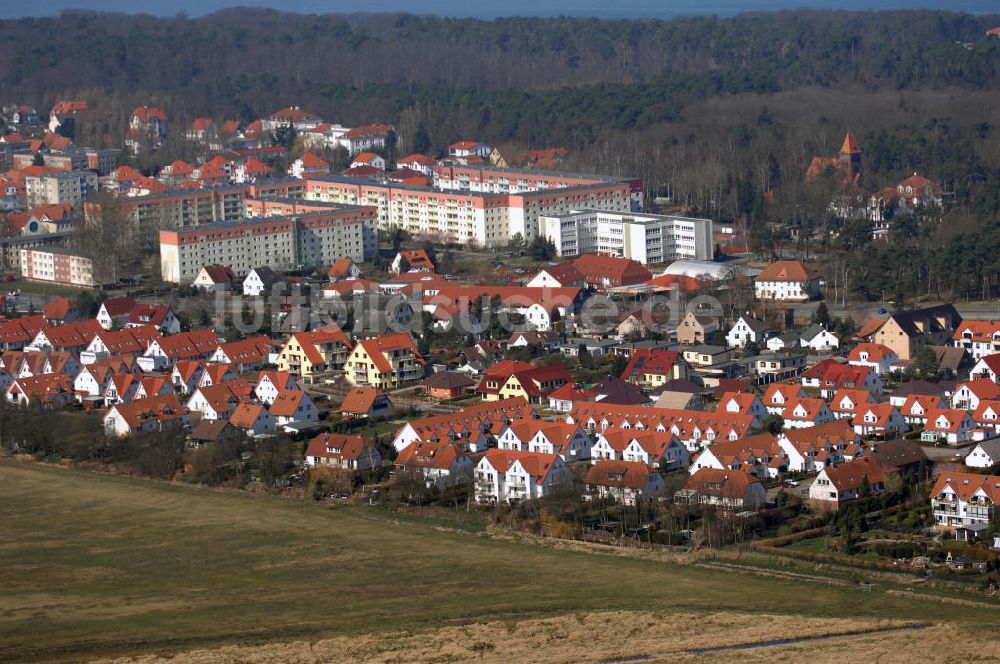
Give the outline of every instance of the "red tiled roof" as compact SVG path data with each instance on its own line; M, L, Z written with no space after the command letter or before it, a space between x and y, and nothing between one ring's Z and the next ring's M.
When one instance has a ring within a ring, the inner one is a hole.
M756 278L757 281L765 281L770 282L775 281L802 282L817 279L819 275L816 271L806 267L801 261L777 261L768 265Z
M945 471L939 475L930 493L931 498L938 496L948 487L963 501L967 501L981 490L994 505L1000 502L1000 476L984 475L962 472Z
M342 412L350 414L367 415L371 409L375 401L381 394L377 389L368 387L357 386L350 390L345 396L340 408Z
M114 405L111 409L119 412L130 428L137 428L150 419L155 419L161 422L167 422L182 419L187 413L186 409L182 407L175 394L166 394Z
M310 441L305 452L305 457L338 458L353 461L358 461L369 447L361 436L333 433L324 433L317 436Z
M638 284L650 280L652 276L649 270L636 261L625 258L592 254L583 254L573 261L573 265L583 276L586 283L601 285L606 278L612 286L618 286Z

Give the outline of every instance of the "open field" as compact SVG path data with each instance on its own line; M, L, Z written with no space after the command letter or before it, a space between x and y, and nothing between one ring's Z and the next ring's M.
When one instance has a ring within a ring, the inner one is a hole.
M856 619L830 619L826 621L764 614L720 613L662 613L617 611L514 621L477 623L412 633L399 633L387 638L375 635L253 646L231 646L210 650L195 650L169 657L147 656L104 661L100 664L308 664L424 662L511 662L590 663L627 660L648 661L716 662L723 658L755 662L845 662L866 661L910 663L917 651L925 661L997 661L1000 642L995 636L981 637L952 624L909 627L904 623L871 623ZM741 646L730 650L698 652L711 644ZM767 642L781 639L788 642L772 646Z
M360 653L374 661L387 641L376 634L427 632L426 639L460 640L465 625L485 622L517 630L516 622L573 613L564 624L583 624L594 612L637 611L650 612L666 643L684 634L700 634L700 624L728 620L727 613L766 613L789 617L787 623L774 617L747 634L752 642L774 636L834 631L835 618L854 619L842 626L870 625L880 619L943 623L948 630L996 625L998 611L960 604L929 603L922 598L803 581L531 545L438 527L420 518L400 518L366 508L328 508L305 501L209 490L14 461L0 459L0 661L71 661L154 653L171 653L236 644L247 647L282 641L308 642L360 635L349 643L371 644L371 652ZM647 649L644 630L607 630L608 652L635 648L641 654L661 654ZM728 629L701 646L739 643ZM334 661L338 658L294 659L264 655L258 661ZM418 650L396 653L396 661L420 658ZM476 658L467 650L455 650L452 659ZM563 656L554 641L552 662ZM425 648L420 636L412 648Z

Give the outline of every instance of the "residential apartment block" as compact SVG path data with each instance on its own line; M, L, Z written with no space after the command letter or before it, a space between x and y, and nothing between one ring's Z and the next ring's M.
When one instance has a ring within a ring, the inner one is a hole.
M94 280L93 269L93 262L90 258L82 256L62 248L51 247L47 248L23 248L19 250L20 270L23 278L28 280L55 283L74 286L92 287L96 285Z
M475 243L486 247L505 246L513 235L519 234L529 241L538 235L540 217L581 208L611 209L626 212L633 209L636 181L566 174L546 180L533 180L534 172L476 167L436 167L434 188L333 175L307 176L305 194L306 199L356 205L370 205L378 207L378 228L399 227L413 234L435 235L464 243ZM459 173L477 173L476 178L460 177Z
M624 211L589 209L575 209L565 213L541 216L539 220L540 234L552 240L559 256L575 256L588 253L597 253L625 257L646 264L658 263L683 259L713 260L713 224L711 220L667 215L640 214Z
M370 259L377 250L377 236L375 228L376 209L367 207L343 206L333 210L289 216L250 218L203 225L196 228L160 231L161 276L167 282L190 284L203 266L215 264L231 266L233 272L242 277L256 267L268 267L278 272L330 264L339 257L347 257L358 262Z
M42 205L68 204L77 208L89 194L97 188L97 177L95 173L88 171L61 171L61 172L33 175L25 177L25 192L27 203L30 207Z

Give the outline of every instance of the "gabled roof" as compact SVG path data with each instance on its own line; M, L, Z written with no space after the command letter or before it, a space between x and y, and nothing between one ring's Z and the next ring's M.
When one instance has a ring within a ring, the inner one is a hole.
M706 468L700 468L687 480L686 488L696 491L700 494L721 498L742 499L746 494L748 488L754 484L759 484L759 481L747 472L742 470Z
M808 268L800 261L777 261L770 264L756 277L756 281L767 282L801 282L808 281L819 278L819 274L815 270Z
M272 403L269 409L270 413L275 416L286 417L293 417L296 413L297 408L302 404L307 397L304 391L300 390L284 390L278 394Z
M929 461L922 448L914 442L902 439L893 439L878 443L862 452L860 456L874 458L883 471L897 471L903 466Z
M862 489L866 477L868 485L884 482L885 478L881 468L876 459L869 457L861 457L836 466L829 466L823 470L830 482L839 492L854 489L858 490Z
M370 447L363 437L351 435L334 433L324 433L317 436L310 441L305 452L305 457L336 458L358 462Z
M383 396L381 392L375 388L360 386L356 386L349 391L345 396L339 408L342 412L350 414L359 414L364 415L368 414L378 397Z
M243 429L247 429L252 428L260 417L265 411L264 405L253 403L239 403L236 407L232 415L230 416L229 421L233 426Z
M638 491L644 488L651 473L650 468L645 463L611 460L600 460L591 466L585 477L585 482L590 485L603 486L619 488L627 488Z
M603 279L607 279L614 285L631 285L646 282L652 278L652 274L641 264L634 260L620 257L591 254L583 254L573 261L573 265L587 283L600 283Z
M327 276L332 279L335 279L347 275L354 263L350 258L341 257L336 259L328 270Z
M424 384L427 388L444 389L460 389L474 386L475 382L466 375L462 373L446 371L436 372L425 379Z
M637 379L644 374L671 375L680 355L675 351L660 349L636 349L621 375L622 380Z
M409 334L404 332L388 334L359 341L358 345L362 346L367 356L373 361L380 372L392 372L392 365L382 353L390 353L397 350L409 351L419 363L425 362Z
M546 266L539 271L543 271L555 280L561 285L566 285L584 282L584 277L572 262L565 262L554 265Z
M596 395L595 391L579 385L571 381L556 389L549 393L548 398L551 400L567 401L588 400L593 399Z
M505 473L515 465L519 463L530 476L535 483L541 485L549 475L560 459L558 454L516 451L491 448L484 455L483 460L490 464L498 473Z
M458 458L469 456L458 445L446 442L417 441L400 451L395 463L399 466L418 469L431 469L448 470Z
M989 379L977 379L964 382L958 385L956 390L965 388L979 399L996 399L1000 398L1000 386Z
M994 505L1000 503L1000 476L972 474L974 473L945 471L939 475L930 493L931 498L938 496L948 487L963 501L967 501L980 490L991 500Z
M116 411L125 421L130 428L134 429L139 427L149 420L156 420L162 423L182 419L187 415L187 411L180 403L174 394L166 394L146 398L126 403L117 404L111 407L111 411Z
M43 311L43 317L47 320L64 321L74 313L78 311L75 303L67 298L58 297L49 302Z
M235 281L236 277L231 268L217 264L205 265L202 269L206 274L212 283L217 284L228 284Z
M131 297L121 296L122 297L110 298L102 303L101 308L106 311L111 318L117 318L126 316L135 308L136 302Z
M862 353L867 353L867 361L874 362L880 362L885 358L897 355L893 350L882 344L876 343L860 343L852 349L848 356L849 361L862 361L861 357Z
M608 376L605 380L591 388L596 396L595 400L605 404L632 405L642 405L651 403L650 397L638 387L616 376Z

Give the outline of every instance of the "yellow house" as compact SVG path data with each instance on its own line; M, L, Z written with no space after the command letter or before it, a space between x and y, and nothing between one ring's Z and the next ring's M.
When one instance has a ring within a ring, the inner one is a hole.
M279 370L289 372L305 378L344 366L350 353L350 342L346 334L335 325L331 325L311 331L294 334L280 351L276 363Z
M408 383L424 379L424 361L409 335L405 333L396 333L359 341L348 357L344 367L344 375L347 381L352 384L372 387L384 391L397 388Z

